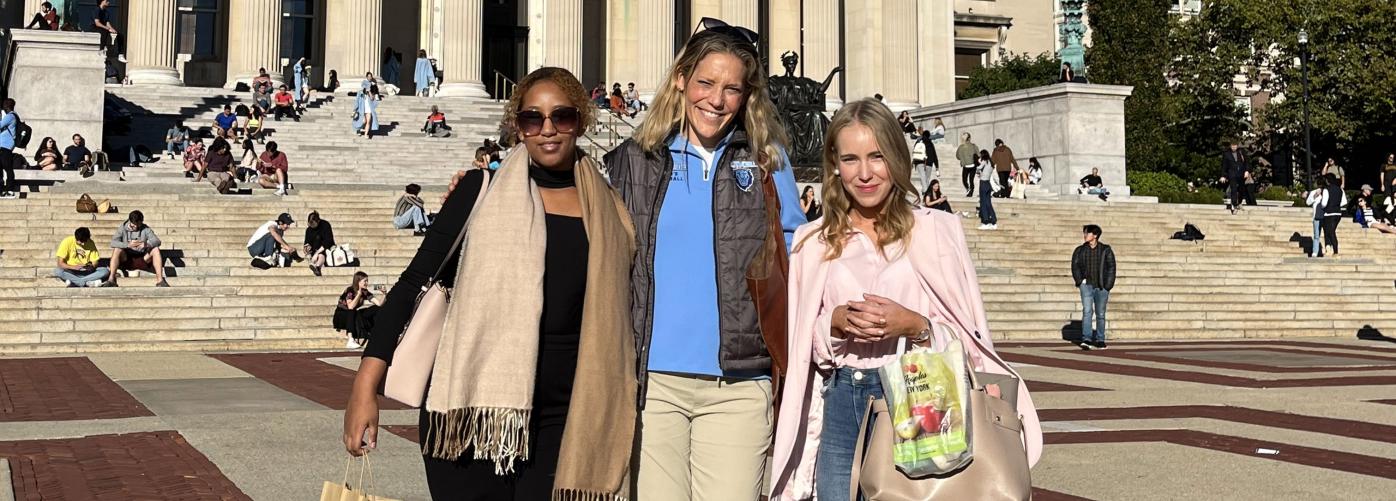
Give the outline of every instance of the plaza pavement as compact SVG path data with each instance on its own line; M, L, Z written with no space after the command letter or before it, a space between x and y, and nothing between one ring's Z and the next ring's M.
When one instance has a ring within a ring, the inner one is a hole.
M1035 499L1158 500L1185 499L1270 500L1381 500L1396 496L1396 342L1310 339L1114 343L1107 351L1083 352L1063 342L999 342L999 351L1027 377L1044 424L1046 450L1034 471ZM342 410L357 354L356 353L117 353L54 357L0 358L0 499L232 499L287 500L317 499L322 481L343 478L346 456L339 441ZM385 401L378 451L372 454L374 493L407 500L428 498L416 444L416 412Z

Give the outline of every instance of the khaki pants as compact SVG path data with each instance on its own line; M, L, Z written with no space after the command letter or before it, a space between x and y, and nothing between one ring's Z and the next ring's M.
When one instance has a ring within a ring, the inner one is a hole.
M766 458L773 432L771 384L769 380L711 380L651 372L645 408L641 416L640 453L638 459L636 501L754 501L763 493Z

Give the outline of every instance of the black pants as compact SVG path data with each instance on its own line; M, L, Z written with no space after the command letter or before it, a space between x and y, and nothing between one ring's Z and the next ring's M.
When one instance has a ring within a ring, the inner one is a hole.
M14 164L15 156L12 149L6 148L0 148L0 172L3 172L4 178L3 186L0 191L11 193L18 193L17 183L15 177Z
M1000 182L999 184L1000 190L995 196L1006 196L1011 189L1009 182L1010 171L998 171L996 173Z
M1336 234L1336 230L1342 218L1342 215L1325 215L1322 223L1323 227L1323 233L1325 244L1331 248L1331 252L1335 255L1339 253L1338 240Z
M502 476L494 475L494 462L486 460L473 460L473 451L466 451L463 458L451 461L424 456L425 469L429 491L434 501L549 501L551 497L564 426L541 426L530 430L530 460L517 462L513 474ZM428 428L428 414L424 408L419 417L419 440L425 441Z
M43 30L51 30L50 26L42 13L36 13L30 23L26 25L26 29L33 29L37 28Z
M973 192L974 188L975 166L962 166L962 183L968 195Z
M100 49L106 49L109 47L114 47L116 51L109 51L107 55L107 59L115 59L117 55L124 54L125 50L124 42L124 38L121 34L114 35L107 31L94 25L89 28L93 31L99 32L101 37L100 44Z
M275 120L280 121L283 116L288 116L295 120L299 121L299 117L293 106L276 106L274 109L274 116Z
M1228 205L1229 208L1236 209L1240 207L1242 202L1243 194L1245 187L1244 183L1240 181L1228 181L1228 190L1229 194Z

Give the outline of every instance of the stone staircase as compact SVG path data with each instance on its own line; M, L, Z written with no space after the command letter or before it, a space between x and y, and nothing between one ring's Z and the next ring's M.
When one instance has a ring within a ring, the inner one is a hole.
M120 206L122 214L76 214L69 186L0 204L0 216L12 221L0 239L0 353L131 350L334 348L344 342L330 327L334 302L356 268L325 268L323 277L314 277L305 266L267 270L251 269L244 244L254 228L282 211L302 222L313 209L333 224L338 241L354 247L373 284L391 285L410 259L421 239L390 225L395 188L308 185L292 196L276 197L260 191L248 196L218 196L203 188L168 186L174 193L151 191L161 185L127 182L72 184ZM1111 296L1109 334L1115 339L1349 336L1368 323L1380 329L1396 329L1396 309L1383 299L1391 294L1394 237L1341 224L1342 259L1306 259L1291 234L1311 231L1306 209L1256 208L1233 217L1219 207L1031 200L995 200L1000 230L979 231L974 217L963 218L983 289L993 335L1001 339L1057 339L1069 322L1079 319L1079 296L1070 279L1069 257L1080 240L1081 224L1100 223L1119 260L1119 280ZM55 244L78 226L89 226L105 257L110 255L105 243L130 210L140 209L165 243L171 288L153 288L153 276L125 278L116 289L71 289L50 278ZM1167 239L1187 221L1197 225L1208 237L1198 244ZM973 200L950 194L956 210L973 212ZM290 242L298 245L305 229L299 224L288 233ZM439 191L424 196L435 207Z

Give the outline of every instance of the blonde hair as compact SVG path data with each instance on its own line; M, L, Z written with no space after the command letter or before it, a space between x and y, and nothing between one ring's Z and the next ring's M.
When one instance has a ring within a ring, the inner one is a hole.
M737 113L737 118L744 127L752 150L756 153L758 165L767 173L777 170L783 165L781 148L788 143L786 132L768 92L767 79L755 47L730 35L711 31L704 31L693 36L676 57L650 106L649 115L631 136L645 151L653 151L661 149L676 128L682 132L686 124L686 109L688 105L681 86L693 73L698 64L708 55L722 53L733 55L743 62L745 74L743 79L745 99Z
M557 67L542 67L531 72L520 80L505 107L505 113L501 125L510 138L516 138L520 131L517 126L517 114L521 110L524 98L533 87L540 82L547 81L557 85L573 107L577 108L580 116L577 128L573 133L579 140L595 122L596 109L591 104L588 93L572 72L566 69Z
M826 261L840 257L851 226L849 215L854 203L846 192L838 173L839 157L837 138L844 129L854 125L861 125L870 129L876 139L889 173L892 188L882 204L875 225L878 236L879 251L883 253L890 245L901 242L903 251L908 245L914 222L911 199L918 194L911 180L910 152L903 138L902 130L896 118L886 106L875 99L867 98L847 104L834 114L825 137L822 168L824 216L818 231L809 234L795 246L798 251L809 238L818 235L827 245Z

